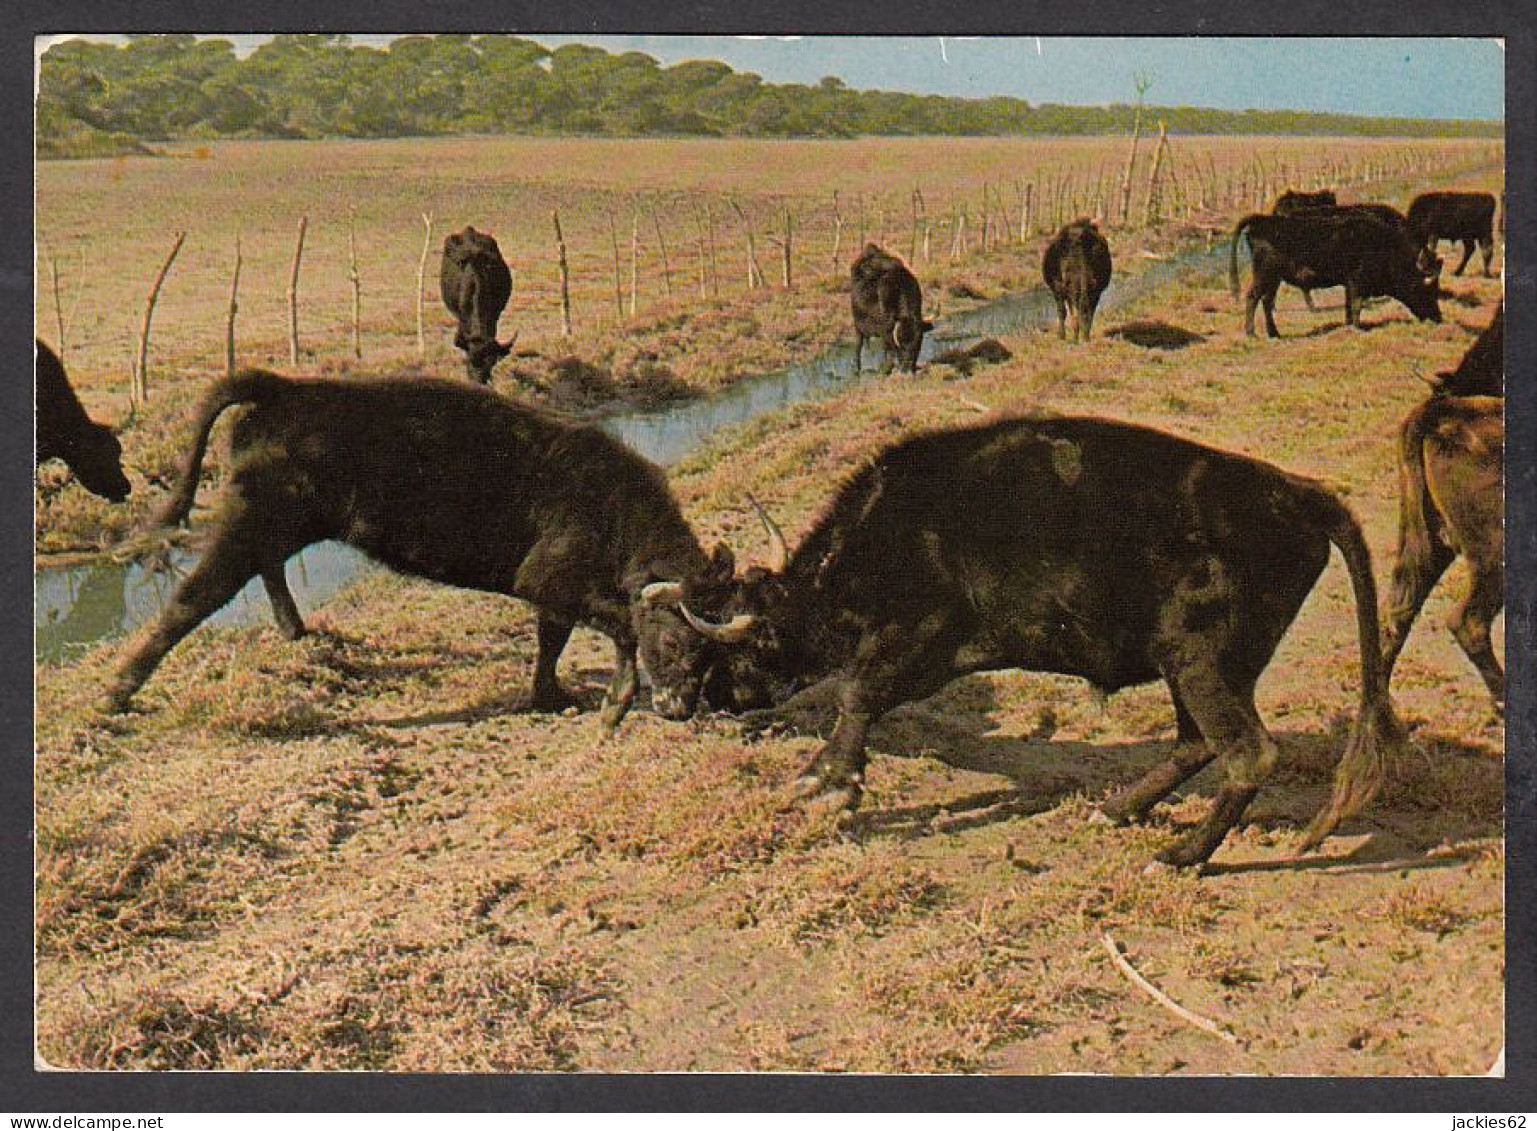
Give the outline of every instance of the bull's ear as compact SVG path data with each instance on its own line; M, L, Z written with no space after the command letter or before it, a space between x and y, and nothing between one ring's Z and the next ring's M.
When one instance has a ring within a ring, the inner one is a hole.
M718 542L713 551L710 560L710 569L713 575L721 580L729 580L735 575L735 561L733 551L725 542Z

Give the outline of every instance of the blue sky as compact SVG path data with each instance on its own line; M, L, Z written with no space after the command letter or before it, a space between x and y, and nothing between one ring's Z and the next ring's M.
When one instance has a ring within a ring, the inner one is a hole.
M800 39L727 37L544 35L529 31L528 36L550 46L572 42L592 43L614 51L641 50L667 63L693 58L716 58L774 81L812 82L834 74L851 86L967 96L1011 95L1037 102L1096 104L1134 100L1133 75L1150 75L1149 102L1235 109L1283 108L1431 118L1500 118L1504 116L1504 51L1497 41L1447 38L986 38L982 39L805 37ZM244 53L267 36L229 35ZM358 35L357 43L383 44L391 35Z

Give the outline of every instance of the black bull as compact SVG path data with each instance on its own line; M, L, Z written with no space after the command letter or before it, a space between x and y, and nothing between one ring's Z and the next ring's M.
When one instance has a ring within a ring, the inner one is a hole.
M830 676L839 712L832 736L803 772L802 788L852 807L860 802L868 728L884 713L971 672L1014 668L1079 676L1106 692L1162 679L1173 696L1181 744L1170 760L1109 801L1105 812L1118 821L1140 820L1166 794L1220 755L1227 775L1210 813L1193 833L1158 856L1165 863L1188 867L1206 860L1239 818L1276 762L1277 749L1254 708L1254 687L1328 560L1331 542L1345 559L1354 590L1361 673L1360 712L1338 771L1334 798L1309 831L1311 845L1370 800L1401 738L1378 652L1377 602L1368 549L1348 508L1326 487L1261 462L1132 425L1093 418L1008 419L915 437L887 449L845 486L797 550L768 570L749 570L728 591L690 586L683 609L690 622L723 649L708 693L716 704L743 710L779 704Z
M861 367L865 339L881 340L884 353L883 372L889 372L894 366L904 372L915 372L925 333L933 329L933 323L923 318L921 288L916 278L901 260L872 243L866 245L851 267L851 304L855 333L854 369L857 373Z
M1420 319L1439 322L1438 283L1427 267L1439 272L1439 260L1427 265L1405 232L1358 208L1328 210L1306 210L1286 216L1250 214L1236 224L1230 249L1230 286L1235 298L1238 293L1237 249L1240 238L1247 236L1252 252L1252 279L1245 297L1245 332L1253 337L1255 308L1262 303L1269 337L1279 337L1274 318L1275 295L1282 281L1304 289L1335 286L1345 287L1346 324L1358 328L1361 303L1367 298L1383 294L1398 300Z
M497 324L511 296L513 279L495 240L470 226L445 238L440 269L440 291L446 307L459 320L453 344L465 352L466 369L471 378L483 384L489 383L495 364L510 353L513 343L501 344L496 340Z
M327 539L342 540L398 571L446 584L522 597L538 609L538 655L532 693L533 706L555 710L568 702L556 681L556 663L575 623L587 624L613 639L618 663L601 712L605 728L617 726L635 697L637 652L652 681L655 709L673 718L693 713L698 694L700 641L676 613L681 584L711 573L729 579L733 567L724 546L707 560L658 469L597 428L572 426L475 386L440 379L296 380L253 369L213 385L204 398L177 485L155 519L166 526L186 519L192 505L210 429L221 412L234 405L253 405L233 426L231 474L211 544L178 589L160 620L128 654L108 695L109 708L124 709L167 652L254 577L262 577L280 630L293 639L305 629L284 577L284 561L307 545Z
M1074 323L1074 340L1089 340L1099 299L1110 283L1113 269L1109 244L1091 219L1079 219L1062 227L1043 253L1042 267L1044 280L1053 296L1057 310L1059 337L1065 337L1070 312Z
M41 341L36 341L36 443L35 462L39 465L52 458L62 459L86 489L113 502L120 502L130 494L131 486L122 469L120 443L109 427L91 421L70 385L61 362L55 353Z
M1423 193L1410 202L1406 220L1411 239L1433 252L1440 239L1459 241L1463 244L1463 256L1453 273L1460 276L1470 260L1476 244L1482 256L1484 276L1490 276L1493 253L1493 240L1496 200L1492 193L1448 192Z

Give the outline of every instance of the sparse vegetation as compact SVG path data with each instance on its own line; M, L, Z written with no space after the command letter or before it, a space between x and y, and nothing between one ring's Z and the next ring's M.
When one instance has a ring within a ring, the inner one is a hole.
M105 719L93 710L118 649L38 669L36 711L38 1053L54 1066L90 1068L338 1068L400 1071L679 1070L1385 1074L1483 1073L1503 1042L1503 727L1448 633L1417 632L1398 667L1394 693L1416 746L1372 807L1306 860L1294 856L1296 834L1324 799L1359 675L1348 580L1333 562L1259 687L1259 708L1281 745L1283 763L1205 875L1142 876L1150 853L1203 813L1214 781L1207 771L1139 828L1105 828L1085 820L1094 801L1168 753L1175 724L1162 688L1135 688L1098 704L1076 680L1016 673L978 675L894 712L873 731L866 804L849 825L790 803L786 787L818 742L811 734L744 739L729 719L668 724L641 708L606 742L592 713L612 665L606 642L578 632L560 673L586 709L556 717L513 710L534 661L534 618L517 602L376 574L321 609L313 638L287 644L269 627L197 631L163 666L137 714ZM1396 523L1393 427L1424 391L1412 373L1449 366L1493 313L1498 281L1448 278L1443 325L1418 324L1391 303L1368 309L1364 333L1344 329L1335 291L1309 314L1291 291L1281 341L1249 343L1214 268L1101 316L1106 335L1076 346L1042 333L1005 336L1008 357L965 373L947 366L863 384L826 403L792 407L725 434L672 471L686 513L706 541L727 537L743 558L762 550L747 491L767 503L794 543L841 479L884 444L917 429L977 419L977 405L1107 414L1165 428L1338 483L1362 520L1382 577ZM172 276L161 311L186 367L129 441L142 465L174 450L177 416L220 342L197 329L202 290L178 296ZM842 329L846 301L828 286L721 301L716 318L758 317L753 349L815 352L818 329L786 348L783 327ZM1169 996L1234 1031L1239 1048L1186 1026L1126 985L1097 941L1107 929ZM1005 247L934 272L992 293L1036 280L1038 248ZM108 332L81 339L78 368L99 404L114 397ZM82 233L85 217L48 182L42 222ZM655 360L692 383L685 320ZM381 302L374 343L408 339L405 294L395 324ZM132 176L162 225L174 199ZM402 262L420 246L400 197ZM199 277L213 285L224 265L211 251ZM1451 599L1441 591L1424 613L1433 624ZM1124 237L1128 259L1151 236ZM279 164L256 145L242 159Z

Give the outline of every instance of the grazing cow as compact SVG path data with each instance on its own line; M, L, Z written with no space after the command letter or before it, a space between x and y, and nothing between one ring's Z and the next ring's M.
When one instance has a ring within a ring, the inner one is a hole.
M1454 371L1436 375L1436 390L1440 395L1454 397L1504 397L1503 299L1490 325L1483 330L1466 352Z
M1065 338L1069 312L1073 315L1075 341L1089 339L1099 298L1111 281L1112 265L1110 247L1092 219L1080 218L1062 227L1046 249L1043 256L1043 276L1055 300L1059 323L1059 338Z
M915 372L925 333L933 329L933 323L923 318L921 287L904 262L870 242L851 266L851 303L856 340L854 363L855 372L861 371L864 342L867 338L881 340L885 352L881 373L889 373L894 366L905 372Z
M414 378L354 380L291 379L250 369L213 385L204 398L179 480L156 519L162 526L181 522L191 509L210 429L224 409L251 404L233 428L230 482L212 543L176 592L158 624L130 651L109 692L110 708L123 710L169 649L256 576L262 577L281 632L292 640L305 629L284 577L284 561L307 545L328 539L344 541L397 571L442 583L521 597L538 609L538 655L532 690L534 707L555 710L569 702L556 681L556 663L576 623L588 624L614 640L618 664L601 709L604 728L618 726L636 693L636 654L652 678L655 709L672 718L692 713L698 694L698 637L677 616L679 583L713 572L729 579L733 567L724 545L709 560L684 520L660 470L597 428L571 425L462 381Z
M465 352L468 376L483 384L489 384L494 365L511 351L512 341L504 345L496 341L497 324L511 296L513 279L493 237L468 226L462 232L451 234L445 239L440 272L440 289L445 306L459 320L453 344Z
M1397 230L1405 230L1406 218L1395 208L1384 203L1368 202L1339 205L1332 190L1322 190L1311 193L1286 190L1277 199L1270 214L1279 216L1332 211L1343 211L1374 216ZM1433 273L1432 256L1423 252L1420 257L1422 269L1426 274ZM1302 291L1307 309L1315 310L1311 287L1302 287Z
M1427 266L1439 271L1439 260L1425 265L1407 236L1369 213L1348 209L1302 211L1288 216L1252 214L1241 219L1235 227L1230 252L1230 286L1235 298L1238 293L1237 249L1240 238L1247 235L1252 253L1252 279L1245 298L1245 332L1253 337L1255 306L1263 303L1268 336L1279 337L1273 316L1276 292L1281 282L1304 288L1345 286L1346 324L1358 328L1361 302L1368 297L1385 294L1403 303L1418 318L1440 322L1437 276L1424 270Z
M1276 215L1288 215L1302 210L1323 207L1333 207L1337 205L1337 198L1334 190L1326 189L1312 192L1288 189L1283 191L1273 204L1271 214Z
M775 565L743 573L723 600L718 590L685 586L684 616L719 647L706 696L717 706L743 710L776 704L830 676L840 713L830 739L803 771L802 789L853 808L861 798L867 731L891 707L933 694L954 678L978 671L1014 668L1079 676L1105 692L1162 679L1172 692L1181 743L1171 759L1108 802L1105 812L1119 821L1140 819L1167 793L1220 755L1227 775L1209 815L1188 837L1159 854L1162 863L1194 867L1207 859L1238 819L1276 762L1277 749L1256 713L1253 688L1325 566L1331 543L1341 551L1353 585L1361 659L1361 710L1341 765L1331 806L1313 823L1309 845L1368 802L1402 738L1381 668L1376 596L1368 549L1350 512L1329 488L1267 464L1141 427L1100 418L1013 418L916 436L886 449L846 484L792 556L778 537Z
M1493 252L1493 237L1496 202L1494 194L1470 192L1432 192L1419 195L1410 204L1406 218L1410 237L1433 253L1439 240L1462 241L1463 257L1453 273L1460 276L1471 258L1476 243L1482 255L1484 277L1490 277Z
M1485 682L1497 712L1505 707L1504 673L1491 645L1490 629L1503 606L1503 397L1431 397L1406 416L1399 431L1400 523L1390 602L1383 627L1383 664L1388 679L1414 621L1430 591L1459 554L1467 560L1470 580L1466 594L1449 619L1454 636Z
M131 493L131 486L121 467L121 444L109 428L91 421L70 385L60 359L39 339L36 343L36 465L54 458L63 459L85 489L112 502L121 502Z

